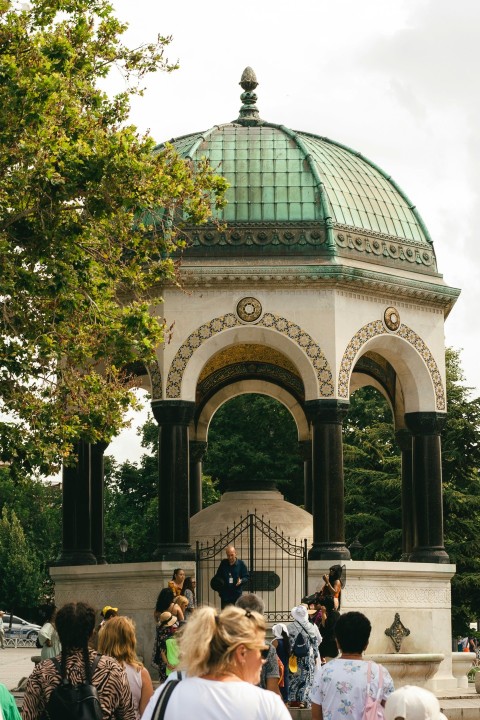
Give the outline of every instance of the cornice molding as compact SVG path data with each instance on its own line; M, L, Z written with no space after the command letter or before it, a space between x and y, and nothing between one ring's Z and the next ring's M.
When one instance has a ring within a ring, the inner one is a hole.
M459 289L422 280L413 279L357 268L334 265L303 265L261 266L257 267L247 266L210 266L194 267L183 264L180 271L181 282L185 287L226 286L230 287L235 284L272 284L281 283L283 287L314 287L320 284L329 287L336 287L352 291L356 288L367 289L371 293L409 298L415 301L431 303L450 310L460 294Z

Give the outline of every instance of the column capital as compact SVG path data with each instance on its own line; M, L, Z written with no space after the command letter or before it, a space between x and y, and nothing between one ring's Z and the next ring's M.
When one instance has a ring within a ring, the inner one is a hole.
M404 416L407 427L413 435L418 436L439 435L443 429L446 419L446 413L429 412L418 412L406 413Z
M196 406L195 402L179 400L153 400L151 404L152 411L155 419L159 425L179 425L188 426L193 419Z
M305 410L308 420L313 423L338 424L342 424L345 418L349 408L349 404L343 401L328 399L318 399L305 401Z
M412 433L406 428L401 428L395 432L395 436L397 443L399 447L402 451L407 451L412 449Z
M203 441L189 440L189 448L190 462L200 462L203 458L204 455L207 448L207 442Z
M298 451L300 456L302 460L307 461L311 460L312 456L312 440L303 440L298 442Z

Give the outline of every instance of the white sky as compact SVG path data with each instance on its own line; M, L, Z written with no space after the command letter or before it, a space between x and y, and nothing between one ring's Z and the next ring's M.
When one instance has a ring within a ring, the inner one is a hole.
M467 383L480 393L479 324L467 314L478 307L480 296L480 247L476 246L474 227L480 224L479 182L480 178L480 97L479 93L480 45L480 2L476 0L287 0L245 0L235 3L218 0L186 0L166 3L161 0L112 0L118 17L131 25L126 37L130 45L151 41L157 33L174 36L167 54L170 61L180 61L180 69L170 74L157 74L148 79L145 97L133 100L131 120L159 142L236 119L241 103L239 81L243 70L248 64L255 70L259 84L257 105L262 119L331 138L359 151L390 174L418 208L434 241L438 266L448 284L463 290L446 323L446 343L461 352ZM121 460L136 458L131 432L121 436L106 451Z

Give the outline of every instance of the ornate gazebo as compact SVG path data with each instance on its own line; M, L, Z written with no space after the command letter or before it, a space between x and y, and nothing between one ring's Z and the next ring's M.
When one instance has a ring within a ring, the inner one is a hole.
M228 179L227 204L211 225L186 228L187 247L180 266L182 288L172 284L161 289L163 301L151 310L175 328L168 344L157 349L158 366L141 370L138 381L151 392L153 414L159 426L159 534L155 558L159 563L187 564L193 560L188 519L201 509L201 460L207 444L210 419L223 402L241 393L262 393L280 400L294 416L305 465L305 508L313 514L313 542L308 553L310 568L350 559L344 536L342 425L352 391L367 384L376 387L391 404L398 441L402 451L403 561L449 566L443 539L440 435L446 412L444 322L460 292L446 285L438 270L431 237L416 208L390 176L358 152L329 139L262 120L256 106L256 76L249 67L242 75L242 107L236 120L170 141L181 155L195 164L204 157ZM78 467L64 470L64 546L60 566L103 563L102 447L81 446Z

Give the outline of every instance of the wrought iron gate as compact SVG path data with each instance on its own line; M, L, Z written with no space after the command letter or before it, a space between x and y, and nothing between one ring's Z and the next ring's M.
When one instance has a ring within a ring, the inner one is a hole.
M283 622L291 620L290 609L299 603L306 593L307 583L307 539L298 540L287 538L262 517L252 513L241 519L220 538L204 544L197 541L196 550L197 603L220 607L220 597L210 588L210 581L216 572L221 560L225 558L225 548L231 545L235 546L238 557L246 563L249 573L248 587L244 587L244 591L258 593L265 601L265 617L270 622Z

